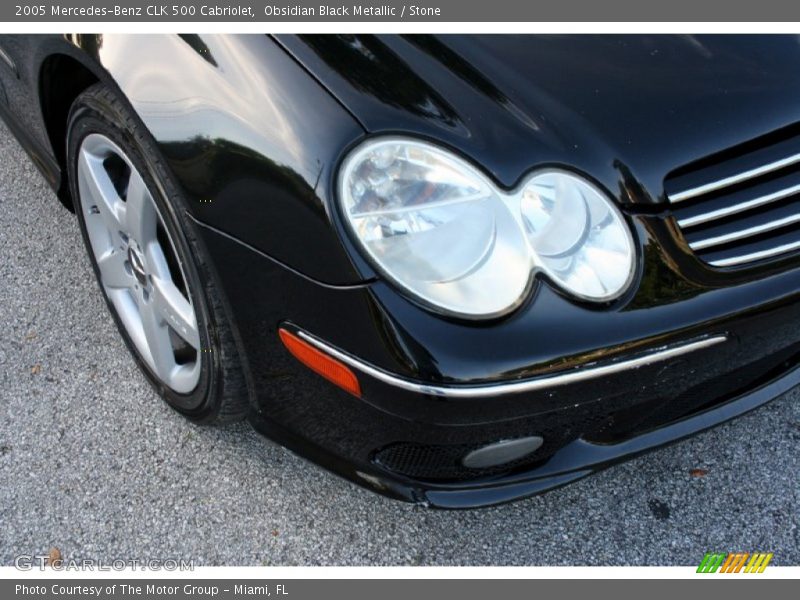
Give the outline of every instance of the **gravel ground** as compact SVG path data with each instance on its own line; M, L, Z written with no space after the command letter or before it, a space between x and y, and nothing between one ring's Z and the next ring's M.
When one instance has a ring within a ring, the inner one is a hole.
M800 564L800 482L800 407L798 390L734 422L539 497L498 508L467 512L437 512L388 500L349 484L265 440L245 425L208 429L193 425L168 409L149 388L118 336L92 276L73 215L64 210L7 129L0 123L0 496L0 564L10 564L17 554L42 553L56 546L66 559L194 558L197 564L253 565L340 564L541 564L556 565L697 564L706 551L773 551L775 564ZM708 471L702 478L689 474L697 467Z

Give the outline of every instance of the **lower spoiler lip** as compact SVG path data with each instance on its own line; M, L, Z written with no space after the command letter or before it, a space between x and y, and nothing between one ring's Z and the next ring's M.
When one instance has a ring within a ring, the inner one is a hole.
M484 384L465 385L434 385L403 378L376 367L340 350L302 330L296 330L296 335L323 352L339 360L354 369L389 385L419 394L458 399L472 399L538 391L581 382L620 373L667 360L713 346L727 341L727 334L718 334L644 351L632 357L601 363L592 363L561 372L531 379Z

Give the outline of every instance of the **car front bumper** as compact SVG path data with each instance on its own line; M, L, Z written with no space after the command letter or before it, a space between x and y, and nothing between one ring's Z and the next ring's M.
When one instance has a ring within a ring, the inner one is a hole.
M403 310L393 311L394 291L379 282L339 287L320 285L217 232L201 227L227 293L252 385L251 423L260 431L299 454L359 484L395 498L443 508L466 508L490 505L529 496L565 484L634 455L701 431L759 406L800 383L797 359L800 354L800 274L793 270L729 290L707 290L670 303L663 309L652 305L617 316L632 323L605 346L591 345L560 360L522 370L501 357L506 350L462 344L458 335L491 335L492 325L463 330L455 323L444 323L442 331L454 330L452 340L415 346L408 341L426 337L408 334L416 322L424 330L427 316L403 320ZM287 329L348 366L357 374L363 395L357 399L309 371L287 352L276 333L279 328ZM463 457L487 444L535 435L544 439L541 448L508 464L482 469L465 468ZM471 357L458 363L461 370L493 368L497 376L449 376L446 365L455 363L440 348ZM542 288L536 300L545 303L565 302ZM605 314L598 310L581 318L596 319L600 330ZM549 352L546 339L530 346Z

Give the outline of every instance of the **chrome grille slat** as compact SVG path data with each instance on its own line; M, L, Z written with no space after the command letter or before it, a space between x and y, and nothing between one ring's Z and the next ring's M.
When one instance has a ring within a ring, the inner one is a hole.
M699 161L696 168L683 170L664 180L675 221L691 251L701 260L714 267L740 267L800 250L800 138L786 130L772 135L772 141L762 138L726 152L727 158Z
M690 242L689 245L693 250L701 250L741 240L797 223L800 223L800 212L798 214L768 222L768 223L747 228L728 234L705 238L694 242Z
M724 259L709 261L709 264L720 267L733 266L756 261L786 253L795 250L800 249L800 239L796 242L786 244L770 249L739 256L736 256Z
M688 218L678 219L678 223L683 229L688 228L703 224L752 209L782 200L796 194L800 193L800 184L772 193L758 197L738 204Z
M675 203L682 202L723 188L728 187L759 177L795 164L800 163L800 153L745 171L736 175L731 176L706 184L689 189L670 196L670 202Z

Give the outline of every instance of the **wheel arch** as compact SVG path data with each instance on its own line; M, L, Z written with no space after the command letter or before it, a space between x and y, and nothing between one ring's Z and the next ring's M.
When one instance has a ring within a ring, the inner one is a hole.
M74 210L66 173L66 134L69 111L75 99L88 87L100 81L97 75L83 63L68 54L55 53L47 56L40 66L38 83L40 108L45 129L52 151L61 171L61 176L57 194L62 203L70 210Z
M47 56L43 61L39 70L39 100L43 123L54 155L61 171L61 178L57 194L62 203L70 210L74 210L66 173L66 134L69 111L75 99L87 88L100 80L92 70L75 58L66 54L55 53Z

